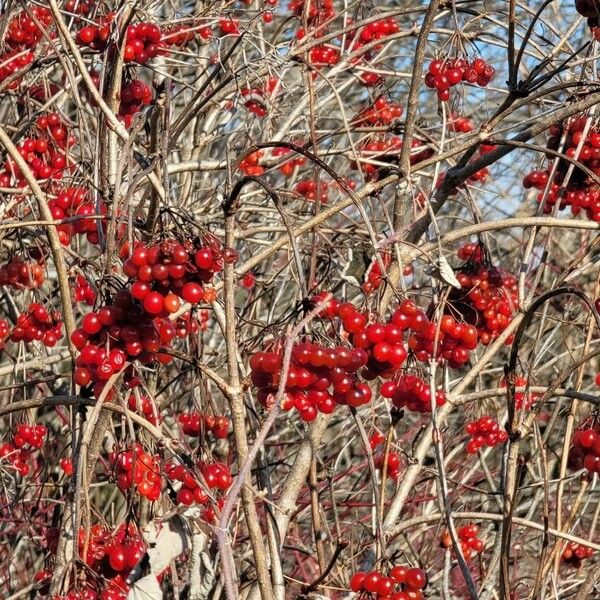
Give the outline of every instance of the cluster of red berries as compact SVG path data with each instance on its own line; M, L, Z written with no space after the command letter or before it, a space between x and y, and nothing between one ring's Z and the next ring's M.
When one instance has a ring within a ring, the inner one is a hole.
M166 463L164 467L165 474L168 479L173 482L181 482L181 485L177 491L175 502L181 505L190 506L195 503L203 505L207 504L209 499L206 493L202 489L199 482L190 469L186 469L183 465L174 463Z
M456 277L461 286L461 290L453 289L448 300L448 304L455 311L462 316L465 322L477 328L478 341L486 346L501 333L508 325L518 307L518 282L515 276L490 265L480 244L467 244L456 253L460 257L469 257L466 262L457 272ZM507 339L506 344L512 343L512 335Z
M135 486L138 493L151 501L155 501L159 499L161 492L161 473L159 460L144 450L140 443L135 443L125 450L114 451L109 454L109 462L116 477L117 486L124 492Z
M379 177L380 171L387 163L393 162L393 157L398 156L402 148L402 138L396 135L389 136L385 135L381 135L376 138L363 143L358 148L363 159L358 162L353 160L350 165L351 169L360 170L369 180L375 180ZM412 166L432 156L434 151L420 138L414 137L411 142L411 147L410 162Z
M17 289L29 289L36 288L43 284L45 278L43 261L33 261L25 260L18 256L13 256L8 262L0 267L0 285L8 286Z
M306 158L301 155L289 159L279 166L279 171L286 177L290 177L294 173L295 169L301 167L306 163ZM277 157L284 156L291 153L293 151L291 149L282 147L275 147L271 153L273 157Z
M480 530L478 526L474 524L468 524L461 527L457 530L457 535L461 548L464 559L469 560L476 555L481 553L485 548L484 543L478 536ZM445 548L450 548L452 544L450 533L446 531L442 534L440 545Z
M562 561L566 564L578 569L581 565L582 561L592 557L594 553L593 549L574 542L568 542L563 549L561 556Z
M45 438L47 434L47 428L43 425L39 424L35 425L30 425L22 423L15 426L12 437L12 441L0 445L0 460L5 458L22 477L27 476L31 470L30 460L34 451L38 450L43 446Z
M74 298L75 302L83 302L89 306L93 305L97 296L96 292L88 280L82 274L77 274L75 278L74 293Z
M359 112L357 116L353 119L352 124L359 126L383 126L388 125L397 120L403 115L403 109L401 105L392 102L382 95L375 100L373 104Z
M238 256L234 250L222 247L216 238L212 237L202 240L180 242L174 238L169 238L158 244L139 244L133 251L129 259L124 262L123 269L125 274L133 279L130 292L134 298L141 302L146 313L152 316L177 312L180 307L180 298L191 304L196 304L202 301L211 301L213 294L204 286L212 280L215 274L221 271L225 263L234 263Z
M33 62L34 56L33 52L29 51L28 52L12 51L0 55L0 83L14 76ZM17 89L21 82L21 77L15 77L7 87L7 89L12 90Z
M518 376L514 380L514 384L515 388L524 388L524 391L515 391L515 408L518 410L529 410L539 399L541 395L527 390L529 384L526 378ZM504 388L508 385L504 377L500 383L500 387Z
M244 106L252 113L261 118L268 113L267 104L271 102L280 89L280 79L273 77L269 77L263 86L250 88L246 87L241 88L240 92L244 100Z
M432 404L430 384L418 375L409 373L402 373L398 378L383 383L381 389L381 395L385 398L390 398L397 409L404 408L413 412L426 413L431 412ZM435 394L435 405L439 407L446 403L446 399L445 393L441 390L437 390Z
M76 38L76 42L79 46L88 47L97 51L102 51L107 47L111 34L112 22L114 18L114 13L109 13L100 18L96 23L82 27L77 33Z
M569 462L572 467L576 469L584 468L591 473L600 473L600 427L596 424L592 427L578 429L573 433L572 440L572 445L569 452Z
M472 454L476 453L485 446L489 447L493 447L504 444L508 439L508 433L490 416L484 416L475 421L468 422L465 427L465 431L471 437L466 446L467 453Z
M171 356L159 351L162 346L167 346L176 336L176 329L169 319L158 317L154 319L149 318L140 304L136 303L129 291L121 290L115 296L112 303L105 304L99 311L86 314L82 320L81 327L73 332L71 340L80 353L76 360L74 379L76 384L83 387L94 383L94 395L98 396L109 378L123 369L127 360L137 360L143 364L149 364L156 360L164 364L173 360Z
M327 182L322 180L308 179L304 179L299 181L298 181L294 187L294 191L301 196L308 202L314 202L317 200L322 203L327 203L329 199L329 186Z
M375 41L382 40L400 31L400 27L393 17L388 17L371 22L357 30L354 36L348 36L347 45L352 44L354 51L364 45L369 44ZM381 49L381 45L378 44L373 47L376 52Z
M17 321L10 334L10 340L13 342L21 342L30 343L36 341L40 341L47 347L54 347L62 335L62 318L60 313L56 311L50 312L42 305L38 303L31 303L26 311L18 316Z
M42 131L35 137L26 137L17 147L19 153L27 163L35 178L39 180L62 179L65 170L72 168L68 158L67 149L75 144L76 140L69 132L58 113L53 112L39 117L36 122L37 127ZM3 169L0 173L0 187L10 187L11 175L16 180L15 185L20 188L26 184L23 174L13 158L7 158L3 165Z
M262 175L265 171L264 167L260 166L259 162L263 155L262 151L258 150L258 151L253 152L240 161L238 168L246 175L251 176L255 176Z
M140 79L134 79L124 83L121 90L121 100L118 115L121 119L127 128L131 127L134 115L140 111L142 107L151 103L153 99L153 94L151 88Z
M291 362L286 383L286 393L282 402L283 410L296 409L304 421L313 421L319 412L330 414L335 411L336 403L356 407L367 403L371 400L372 392L366 384L358 382L356 371L366 363L367 354L361 349L350 349L343 347L327 348L315 343L301 342L293 348ZM250 363L252 384L258 388L258 400L264 405L268 405L272 396L276 393L281 375L282 363L282 353L277 351L259 352L251 356Z
M103 231L106 231L107 223L105 219L96 219L95 216L106 216L108 207L103 202L97 207L89 197L87 189L83 187L70 186L58 192L55 198L51 199L48 203L53 218L58 221L72 219L72 221L59 224L57 228L59 239L63 245L69 245L74 235L85 235L88 242L92 244L99 244L99 228Z
M160 414L158 414L152 401L147 395L141 395L137 398L135 394L131 394L128 399L128 406L129 410L142 414L146 420L155 425L159 424L161 420Z
M162 43L167 46L177 46L181 48L185 47L195 39L197 34L200 38L205 40L210 38L212 34L210 27L201 27L198 29L183 25L176 25L165 29L162 31Z
M215 416L207 414L202 414L198 412L187 412L179 415L178 420L181 424L183 432L187 435L198 437L204 432L210 431L217 439L224 439L228 437L229 423L229 419L225 416Z
M495 75L495 69L482 58L477 58L470 62L463 58L457 58L455 59L436 59L432 60L428 67L428 71L425 77L425 83L427 87L437 90L439 101L447 101L450 97L450 88L462 82L479 85L481 87L486 87Z
M100 525L93 525L89 531L89 536L85 536L85 531L81 528L78 533L78 547L81 554L84 550L86 537L88 537L87 555L81 557L91 571L89 580L77 581L77 589L69 591L63 596L53 597L53 600L125 600L130 587L127 583L128 576L132 569L139 563L146 551L146 546L137 528L133 523L119 525L114 532ZM97 581L99 576L105 582L100 592Z
M543 170L534 170L523 178L523 186L527 189L533 188L538 189L537 202L544 202L543 211L547 214L551 213L558 202L560 210L570 206L573 215L578 215L583 211L589 219L600 221L600 188L585 171L577 167L572 170L568 181L561 192L566 173L572 167L572 163L559 158L552 181L550 181L550 167ZM562 124L550 127L547 147L552 150L561 150L561 139L565 137L562 153L580 163L596 175L600 175L600 130L594 122L588 123L592 117L584 115L572 119ZM553 156L548 156L549 161L555 160ZM586 126L588 130L584 137Z
M341 57L340 50L335 46L323 44L313 47L309 52L309 61L312 65L319 66L331 66L335 65L339 62Z
M370 445L373 450L380 449L374 455L374 461L375 467L383 473L384 466L386 470L386 476L397 482L397 480L401 471L401 461L399 453L395 451L388 451L387 456L381 446L385 443L385 437L379 432L377 432L370 437Z
M20 12L9 21L4 40L6 46L13 50L18 50L31 49L35 48L43 36L43 32L52 22L53 18L50 10L41 6L34 6L26 11L24 10Z
M354 593L367 593L379 600L424 600L425 596L423 591L427 584L427 575L421 568L410 568L406 566L394 566L389 570L388 575L384 575L381 571L357 572L351 578L349 586Z
M367 272L365 276L365 280L361 286L362 291L367 295L371 294L380 287L383 282L383 275L379 261L374 261L371 267ZM380 254L381 261L385 268L389 267L392 258L390 253L385 252Z

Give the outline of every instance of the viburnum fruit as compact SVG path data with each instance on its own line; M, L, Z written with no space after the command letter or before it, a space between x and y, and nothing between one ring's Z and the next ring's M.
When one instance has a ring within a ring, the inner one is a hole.
M596 422L593 425L579 428L574 431L572 438L572 445L569 452L569 463L572 468L577 469L583 468L592 473L600 473L600 427Z
M425 596L423 591L427 584L427 577L423 569L404 566L394 566L384 575L383 571L357 572L351 578L349 584L350 590L359 594L363 593L379 599L388 598L392 600L424 600Z
M594 555L594 550L591 548L574 542L568 541L564 547L561 556L562 561L566 564L578 569L580 568L583 560L590 558Z
M114 472L119 490L126 491L134 487L140 495L151 501L155 501L159 499L161 492L161 472L159 459L146 452L140 444L136 443L124 449L115 449L109 456L109 462Z
M470 437L466 447L467 453L472 454L476 453L485 446L489 447L493 447L504 444L508 439L508 433L500 426L496 420L489 416L484 416L475 421L468 422L465 427L465 431Z

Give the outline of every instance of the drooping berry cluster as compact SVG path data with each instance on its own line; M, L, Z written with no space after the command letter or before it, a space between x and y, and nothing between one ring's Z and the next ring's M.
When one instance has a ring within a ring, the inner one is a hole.
M286 393L281 405L284 410L296 409L304 421L313 421L319 412L328 414L334 412L336 404L346 405L355 407L368 403L373 395L368 385L358 381L356 371L365 364L367 357L363 350L356 348L352 350L345 347L327 348L315 343L301 342L293 348L291 362L286 383ZM277 390L282 368L282 351L271 352L259 352L251 356L250 361L252 383L258 388L257 399L266 406Z
M281 89L280 80L275 77L269 77L263 86L257 87L242 87L240 91L241 95L244 100L244 105L248 111L262 118L268 113L268 108L275 98L277 94Z
M384 446L385 438L380 432L377 432L369 439L372 450L376 451L374 454L374 463L376 468L383 473L385 466L386 476L395 481L398 479L401 469L401 461L399 453L393 450L388 451L386 455Z
M139 79L132 79L124 83L121 90L121 100L118 115L126 127L130 128L132 124L134 115L140 111L142 107L150 104L153 99L153 94L152 90L146 83Z
M459 251L461 256L471 256L467 261L457 272L456 277L461 286L461 290L453 289L448 300L448 305L452 310L461 315L465 322L477 328L478 340L482 345L487 345L501 333L507 327L518 307L518 293L517 278L513 275L493 266L485 255L484 248L476 244L467 244ZM506 343L512 343L512 336L507 339Z
M60 313L56 311L49 312L44 306L38 303L32 303L25 312L18 316L17 321L10 334L10 340L13 342L21 342L30 343L36 341L40 341L47 347L54 347L63 334L62 331L62 318Z
M590 558L594 555L594 551L592 548L573 542L568 541L562 551L561 558L564 563L578 569L580 568L583 560Z
M576 216L584 212L589 219L600 221L600 188L586 172L564 159L558 159L554 169L554 177L550 182L551 166L541 170L534 170L523 178L523 185L526 189L533 188L538 189L537 202L544 202L543 213L550 214L558 202L560 210L570 206L572 214ZM600 129L591 116L582 115L559 125L555 125L550 128L547 143L549 149L561 152L580 163L597 176L600 174ZM564 182L567 171L571 171L568 182ZM549 162L556 159L551 154L548 158ZM564 146L560 146L563 136L565 137ZM587 133L584 135L587 126Z
M153 402L148 396L144 395L137 396L134 392L128 399L128 406L129 410L141 413L151 424L157 425L160 423L161 419Z
M373 598L396 600L424 600L425 596L423 591L427 584L427 576L421 568L412 568L405 566L395 566L389 569L388 575L384 575L381 571L357 572L351 578L349 586L351 590L357 593L369 593Z
M87 188L70 186L59 191L55 197L48 204L54 220L72 219L72 221L59 224L57 228L60 241L64 245L68 245L75 235L85 235L88 242L92 244L98 244L100 239L99 229L105 233L107 226L106 219L94 217L100 216L104 217L107 213L106 203L102 202L97 205L90 199ZM123 228L119 227L120 233Z
M305 199L306 201L313 202L317 200L322 203L327 203L329 199L329 186L327 182L320 179L317 181L314 179L305 179L298 181L294 187L294 191Z
M135 443L125 449L115 450L109 454L109 462L116 478L116 483L120 490L125 492L134 487L139 494L154 502L160 498L161 490L161 472L159 459L145 451L141 444Z
M195 503L202 505L207 504L209 499L207 495L203 490L198 480L191 470L185 468L182 464L166 463L164 468L165 474L169 481L174 482L180 482L181 484L176 494L176 503L181 505L190 506Z
M25 259L19 256L13 256L9 261L0 267L0 285L8 286L17 289L36 288L43 284L45 278L44 271L44 264L43 260L34 261Z
M279 171L286 177L290 177L296 169L303 166L306 162L306 158L302 155L296 156L296 155L279 166ZM275 147L271 153L274 158L285 156L293 152L291 149L283 147Z
M495 69L482 58L477 58L470 62L463 58L457 58L453 59L436 59L432 60L428 67L428 71L425 76L425 83L427 87L437 90L438 97L440 101L447 101L450 97L450 88L462 82L479 85L481 87L486 87L495 75Z
M362 291L367 295L372 293L380 287L383 281L383 273L379 261L375 260L365 274L365 280L361 286ZM392 258L390 253L385 252L380 254L380 258L385 268L389 267Z
M42 448L47 434L47 427L41 424L33 425L22 423L16 425L13 430L12 440L4 443L0 445L0 461L5 460L10 463L15 470L23 477L27 476L31 472L32 466L31 460L34 452Z
M210 432L218 439L223 439L227 438L229 427L229 419L225 416L215 416L207 414L203 414L198 412L187 412L179 415L178 420L182 427L183 432L187 435L195 437L201 436L203 432Z
M460 527L457 531L457 535L461 548L462 553L465 559L468 560L472 559L475 555L480 554L485 548L485 544L478 536L480 529L476 524L471 523ZM442 546L448 548L451 546L451 540L449 532L445 531L442 535Z
M592 426L578 429L573 433L572 440L572 445L569 452L569 462L573 469L578 469L583 468L592 473L600 473L600 428L597 423Z
M514 378L515 394L515 408L518 410L528 410L538 401L542 394L532 392L528 389L529 383L526 378L518 376ZM504 388L508 386L505 378L503 378L500 383L500 387Z
M96 299L97 295L95 290L87 279L82 274L76 274L73 297L76 302L85 302L88 306L92 306Z
M466 449L468 453L473 454L477 452L485 446L489 447L493 447L504 444L508 439L508 433L500 426L496 420L489 416L484 416L477 420L466 423L465 430L470 437Z
M216 238L207 238L204 242L200 240L180 242L176 239L170 238L158 244L139 244L134 250L130 258L125 261L123 268L125 274L132 278L131 295L142 303L145 312L152 316L177 312L180 307L180 298L191 304L196 304L206 299L206 284L212 280L215 274L221 271L225 262L234 262L237 257L235 251L222 247Z
M431 412L432 405L430 385L418 375L409 373L402 373L398 378L383 383L381 389L381 395L385 398L390 398L397 409L404 408L410 411L424 413ZM446 403L446 399L445 393L441 390L437 390L435 396L435 405L439 407Z
M76 360L74 380L77 385L84 386L94 383L94 395L98 395L109 378L125 366L126 361L137 360L143 364L149 364L156 360L162 363L169 363L172 356L159 352L160 348L169 344L177 334L175 327L170 320L162 317L150 318L127 290L121 290L115 296L112 302L108 302L98 311L90 312L83 317L81 327L74 331L71 340L80 353Z
M22 10L9 21L5 36L4 42L6 46L13 50L18 50L31 49L35 48L42 38L44 32L52 22L53 18L49 9L42 6L33 6L26 11Z
M380 126L389 125L400 118L403 114L403 110L402 106L396 103L392 102L384 96L379 96L371 105L359 112L351 123L360 127L367 126Z

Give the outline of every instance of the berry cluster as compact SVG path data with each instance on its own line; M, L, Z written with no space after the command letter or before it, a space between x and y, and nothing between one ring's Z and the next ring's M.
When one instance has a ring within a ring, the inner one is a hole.
M158 244L139 244L134 250L130 258L125 261L123 268L126 275L132 278L131 293L134 298L142 303L145 312L150 316L165 315L176 312L180 307L180 298L191 304L196 304L204 300L210 301L206 295L207 289L203 286L211 281L215 274L221 271L225 262L233 262L238 258L234 250L222 248L216 238L208 238L204 243L200 240L180 242L173 238L169 238Z
M366 274L366 278L361 287L362 291L367 295L371 294L380 287L383 281L383 275L379 261L374 261L372 265L368 270ZM380 257L384 267L387 268L391 263L392 258L390 253L381 253Z
M140 111L142 107L151 103L153 99L153 94L151 88L140 79L134 79L124 83L121 90L121 100L118 115L121 119L127 128L131 127L134 115Z
M274 98L280 89L280 79L273 77L269 77L263 86L251 88L245 87L241 88L240 92L244 100L244 106L252 113L261 118L267 115L267 106Z
M297 182L294 187L294 191L305 199L306 201L313 202L317 200L322 203L327 203L329 199L329 186L327 182L320 180L316 181L315 179L305 179Z
M454 59L436 59L432 60L428 67L428 71L425 77L425 83L427 87L437 90L439 101L448 101L450 97L450 88L462 82L479 85L481 87L486 87L495 75L495 69L482 58L477 58L470 62L463 58L458 58Z
M144 364L149 364L156 360L162 363L169 363L172 357L159 351L162 346L167 346L176 336L175 326L167 319L160 317L153 319L149 318L141 305L137 303L128 290L121 290L116 294L112 303L105 304L99 311L86 314L82 320L81 326L72 333L72 342L80 352L76 360L74 375L74 382L82 387L94 382L94 392L96 396L100 393L105 383L113 374L122 370L127 360L135 359Z
M478 536L480 530L478 526L474 524L468 524L458 528L457 535L464 558L468 560L479 554L484 550L485 546L482 540Z
M15 426L13 432L12 441L0 445L0 460L5 458L22 477L27 476L31 471L32 466L30 462L33 452L42 448L47 432L47 428L43 425L30 425L22 423Z
M99 244L99 228L106 232L107 224L106 219L95 219L98 213L103 216L108 212L106 206L103 202L97 208L94 203L89 197L87 188L70 186L61 190L48 204L54 220L74 219L69 222L58 224L57 229L60 241L64 245L68 245L75 235L85 235L87 240L92 244Z
M190 469L186 469L182 464L166 463L164 469L166 477L172 482L180 482L181 485L177 491L175 502L179 505L190 506L195 503L203 505L207 504L209 499L207 495L202 489L199 482Z
M75 144L75 137L69 133L59 114L54 112L39 117L36 122L39 133L34 137L26 137L17 147L19 153L27 163L35 178L39 180L57 180L62 178L66 170L71 170L73 166L69 161L67 150ZM7 158L3 165L3 169L0 173L0 187L9 187L13 177L18 188L26 185L26 181L20 169L12 158Z
M53 19L52 14L49 9L41 6L34 6L26 11L24 10L20 12L9 21L4 40L6 46L13 50L18 50L31 49L35 48L42 38L44 30L51 24Z
M508 440L508 435L505 430L501 427L496 420L489 416L484 416L477 420L467 423L465 427L465 432L472 438L468 441L466 449L469 454L473 454L478 452L483 446L492 447L503 444Z
M351 590L357 593L369 593L373 598L396 600L424 600L425 596L423 591L427 584L427 576L421 568L410 568L406 566L394 566L389 571L387 576L380 571L358 572L352 576L349 586Z
M82 274L77 274L75 280L74 291L73 295L75 302L85 302L88 306L92 306L96 299L97 295L95 290L87 279Z
M160 464L157 458L146 452L139 443L135 443L125 450L110 452L109 457L109 462L116 477L117 486L124 492L135 486L138 493L151 501L155 501L159 499L161 492L161 477Z
M429 383L416 374L402 373L398 378L383 383L381 390L382 397L391 399L395 407L399 409L404 408L413 412L426 413L431 412L432 405L431 392ZM446 398L444 391L438 390L435 395L435 405L439 407L445 404Z
M178 420L181 424L183 432L187 435L198 437L204 432L210 431L217 439L223 439L227 438L229 427L229 419L225 416L216 416L194 412L187 412L179 415Z
M160 423L161 419L155 408L154 404L150 398L145 395L140 395L138 398L135 394L131 394L128 399L128 406L129 410L141 413L151 424L157 425Z
M572 467L576 469L584 468L591 473L600 473L600 428L596 423L593 427L589 427L577 429L573 434L572 439L572 445L569 452L569 462Z
M29 343L35 341L40 341L47 347L54 347L62 335L62 318L60 313L56 311L50 312L42 305L38 303L31 303L26 311L18 316L17 321L10 334L10 340L13 342L22 342Z
M8 79L12 81L7 85L7 89L12 90L17 89L21 82L21 78L16 76L20 71L24 71L26 67L32 63L35 55L30 51L26 52L12 51L0 55L0 82L3 82Z
M375 41L382 40L400 31L400 27L393 17L389 17L368 23L363 27L357 30L354 36L348 36L348 45L352 44L353 50ZM378 44L373 47L376 52L381 49L381 45Z
M0 267L0 285L7 286L17 289L36 288L43 284L44 280L44 265L43 260L33 261L25 260L18 256L13 256L8 262Z
M401 105L392 102L382 95L375 100L373 104L359 112L357 116L353 119L352 124L359 126L382 126L389 125L400 118L403 113L403 109Z
M255 176L262 175L265 171L264 167L260 166L259 162L264 153L260 149L248 155L239 163L238 168L246 175L251 176Z
M385 443L385 438L379 431L370 437L370 445L373 450L380 448L374 455L374 463L376 468L382 472L383 472L385 466L387 478L388 477L395 481L397 480L400 474L401 466L401 461L399 453L395 451L389 451L386 456L384 449L380 447Z
M304 342L296 345L293 349L291 362L286 383L286 394L282 402L283 410L296 409L304 421L313 421L319 412L330 414L334 411L336 404L346 405L356 407L367 403L371 400L372 392L366 384L358 382L356 371L366 363L367 355L362 349L351 350L345 347L327 348L315 343ZM250 363L252 384L258 388L258 400L264 405L268 405L272 396L277 391L282 365L282 352L259 352L251 356Z
M306 162L306 157L299 155L287 160L279 166L279 171L286 177L290 177L294 172L296 168L303 166ZM275 147L271 153L273 157L278 157L288 155L293 151L291 149L282 147Z
M465 322L477 328L478 341L486 346L501 333L508 325L518 306L518 295L517 278L513 275L490 265L489 261L485 256L485 250L478 244L466 244L459 252L459 256L470 256L466 263L459 269L456 276L461 286L462 290L454 290L450 293L448 304L461 315ZM512 342L512 336L507 339L507 344Z
M561 558L564 563L578 569L580 568L583 560L592 557L594 553L593 549L574 542L567 542L562 551Z
M340 50L335 46L323 44L312 48L309 52L309 62L315 66L331 66L335 65L339 62L341 57Z
M534 393L528 390L529 383L526 378L518 376L514 380L514 384L515 388L522 388L523 391L515 391L515 408L518 410L529 410L539 399L541 395L537 393ZM500 387L504 388L508 385L504 377L500 383Z
M544 202L543 213L550 214L558 203L560 210L570 206L573 215L578 215L583 211L588 218L596 221L600 221L600 188L585 171L577 167L572 170L568 182L564 181L567 171L572 168L572 163L560 158L556 164L552 181L550 181L551 167L541 170L534 170L523 178L523 186L527 189L534 188L538 190L537 201ZM600 174L600 129L593 121L588 128L590 117L584 115L572 119L564 123L550 128L546 147L552 150L560 150L568 157L580 163L597 176ZM561 150L561 139L565 136L564 145ZM553 156L548 156L549 161L555 160ZM588 130L584 137L586 126Z

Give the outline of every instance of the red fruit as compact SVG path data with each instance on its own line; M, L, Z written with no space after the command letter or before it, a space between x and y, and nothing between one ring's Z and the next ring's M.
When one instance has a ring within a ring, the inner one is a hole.
M367 591L373 594L376 594L383 575L376 571L371 571L365 575L363 582L363 588Z
M356 572L352 577L349 584L350 589L355 592L359 592L363 588L363 584L367 573L361 572Z
M122 545L117 545L110 549L109 556L109 563L112 569L116 571L121 571L125 568L126 564L126 559L124 551Z
M193 282L189 282L184 285L181 291L181 297L187 302L191 304L196 304L202 301L204 296L203 290L201 285L197 283Z
M82 320L82 328L85 333L92 335L98 333L102 327L102 324L99 318L97 313L92 312L85 315Z
M427 580L426 575L424 571L418 568L412 568L407 571L406 576L406 583L411 589L416 590L422 589L426 586Z
M161 313L164 308L164 297L160 293L156 292L151 292L146 295L143 301L143 305L144 309L147 313L155 315Z

